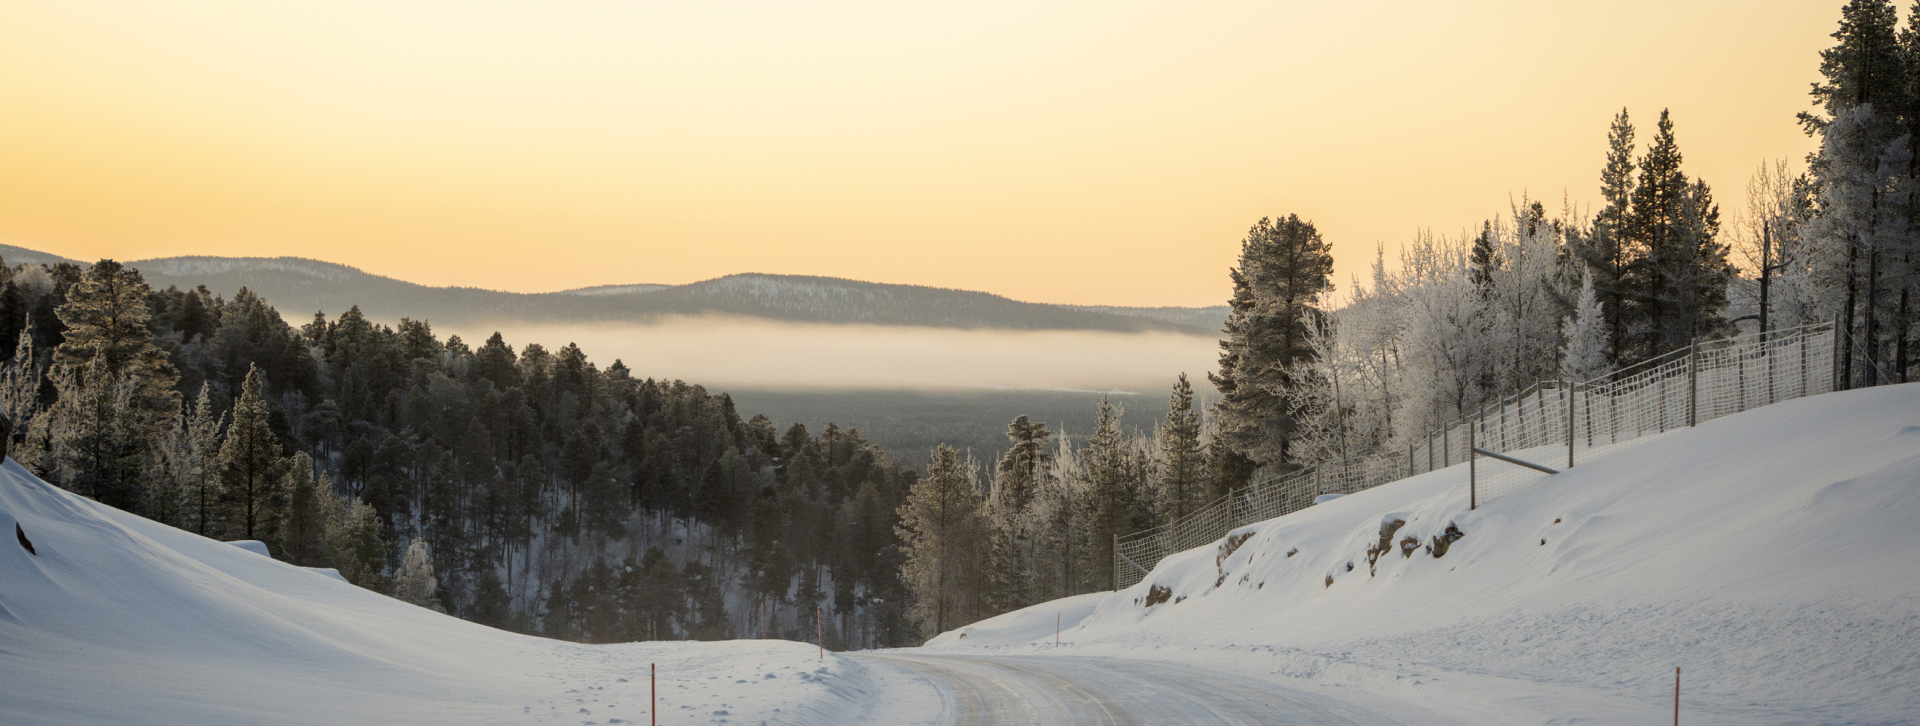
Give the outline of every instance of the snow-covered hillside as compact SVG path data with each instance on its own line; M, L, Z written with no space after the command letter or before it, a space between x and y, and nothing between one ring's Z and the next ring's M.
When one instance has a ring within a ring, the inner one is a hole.
M0 723L21 726L44 724L612 724L649 722L648 664L659 663L661 723L759 723L838 724L860 719L873 705L874 678L863 664L831 654L821 661L813 646L781 641L580 645L506 633L399 602L328 576L139 518L54 489L8 459L0 473L0 665ZM16 525L34 550L16 542Z
M1195 661L1236 671L1267 673L1359 696L1396 698L1481 723L1653 723L1670 716L1675 666L1683 668L1682 707L1686 723L1920 723L1920 561L1908 548L1920 519L1920 383L1803 398L1679 430L1469 510L1464 465L1404 480L1235 531L1224 541L1170 557L1135 587L1099 599L1052 602L944 634L928 647L948 651L1095 653ZM1085 616L1052 647L1054 612ZM1451 528L1460 533L1443 552L1435 547Z

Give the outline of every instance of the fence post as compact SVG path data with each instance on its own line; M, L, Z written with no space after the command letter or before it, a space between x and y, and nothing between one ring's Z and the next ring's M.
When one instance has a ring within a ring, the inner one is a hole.
M1450 467L1450 435L1451 423L1443 423L1442 440L1442 463L1443 467Z
M1841 316L1837 312L1833 327L1834 337L1833 351L1831 357L1831 380L1832 384L1830 391L1846 391L1850 381L1843 379L1841 372L1843 367L1841 363L1843 355L1851 357L1851 351L1845 349L1841 327Z
M1470 510L1477 509L1477 478L1475 448L1476 441L1473 423L1468 421L1468 433L1469 437L1468 448L1470 479Z
M1414 455L1414 445L1410 442L1408 445L1407 470L1407 476L1411 477L1415 475L1414 468L1415 468Z
M1808 396L1808 371L1807 373L1809 341L1806 332L1803 328L1799 334L1800 362L1799 367L1800 389L1800 397Z
M1569 469L1573 468L1575 455L1575 384L1569 380L1565 385L1565 394L1567 417L1568 465Z
M1697 415L1697 384L1699 353L1698 340L1696 336L1690 344L1688 361L1689 383L1689 391L1687 424L1690 428L1696 425Z

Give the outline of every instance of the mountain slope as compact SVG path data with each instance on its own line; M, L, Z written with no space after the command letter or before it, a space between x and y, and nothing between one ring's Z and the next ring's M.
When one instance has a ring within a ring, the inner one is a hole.
M1920 383L1799 399L1681 429L1468 510L1465 467L1432 472L1238 530L1220 543L1171 556L1140 584L1105 598L1061 637L1077 651L1201 660L1240 671L1270 672L1421 701L1484 723L1653 722L1671 710L1674 667L1683 667L1687 723L1912 723L1920 697L1920 565L1902 545L1920 520ZM1050 650L1051 634L1018 624L1053 620L1040 612L963 628L933 640L936 649ZM1438 558L1429 549L1451 525L1464 533ZM1084 603L1035 606L1074 614Z

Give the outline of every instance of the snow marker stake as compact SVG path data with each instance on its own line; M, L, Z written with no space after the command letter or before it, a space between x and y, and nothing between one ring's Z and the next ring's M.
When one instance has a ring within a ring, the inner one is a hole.
M1059 647L1061 614L1056 613L1056 647Z
M650 723L657 726L657 701L656 664L650 662Z
M1678 726L1679 720L1680 675L1681 668L1676 665L1675 695L1674 706L1674 725Z
M822 607L816 606L817 641L819 648L819 659L824 661L824 644Z

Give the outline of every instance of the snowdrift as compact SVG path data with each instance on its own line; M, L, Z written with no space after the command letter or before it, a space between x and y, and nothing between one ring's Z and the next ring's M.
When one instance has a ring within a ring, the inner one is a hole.
M1689 722L1915 723L1920 713L1920 561L1908 549L1920 520L1920 383L1800 399L1674 431L1469 510L1466 467L1456 466L1330 501L1301 512L1236 530L1219 543L1168 557L1139 585L1104 597L1064 638L1072 652L1189 659L1416 700L1438 711L1484 722L1651 722L1670 712L1675 667L1684 667L1683 704ZM1009 651L1053 651L1051 634L979 624L966 640L943 634L935 646Z
M426 610L348 584L332 575L289 565L248 550L167 527L57 490L8 459L0 469L0 580L0 724L341 724L645 723L648 718L648 663L660 663L661 711L675 723L758 722L833 724L857 720L871 705L869 675L860 663L830 655L821 663L812 646L788 642L662 643L586 646L507 633ZM15 526L32 543L33 553L15 541Z

